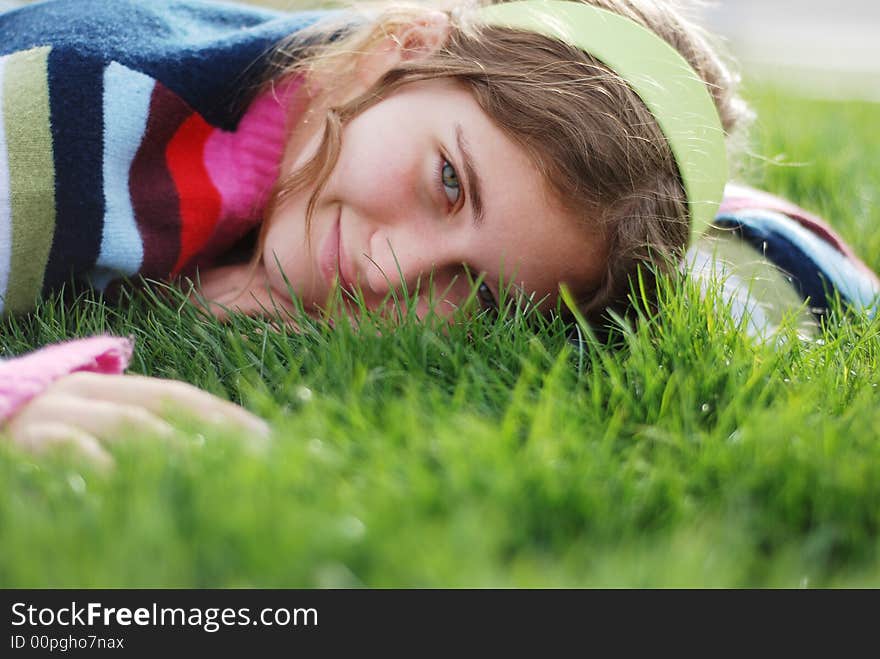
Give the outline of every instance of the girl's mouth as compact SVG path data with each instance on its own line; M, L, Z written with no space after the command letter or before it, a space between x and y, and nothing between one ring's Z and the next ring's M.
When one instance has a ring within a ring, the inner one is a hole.
M343 247L340 224L341 216L341 208L333 225L321 248L319 258L319 268L328 286L332 289L334 284L338 284L342 289L352 292L350 281L347 275L348 265Z

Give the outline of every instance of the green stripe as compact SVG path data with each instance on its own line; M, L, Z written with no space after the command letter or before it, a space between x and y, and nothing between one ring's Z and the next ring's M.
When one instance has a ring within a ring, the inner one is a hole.
M12 217L12 244L9 279L5 304L6 313L20 313L30 311L40 293L55 227L54 168L50 121L47 59L50 47L42 47L11 55L7 61L3 92L3 102L10 177L10 190Z

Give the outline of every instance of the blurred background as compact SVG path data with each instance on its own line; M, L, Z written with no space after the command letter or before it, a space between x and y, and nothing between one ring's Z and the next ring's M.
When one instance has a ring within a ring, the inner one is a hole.
M693 12L698 21L722 38L732 56L739 62L745 82L770 83L808 96L880 101L880 0L678 0L685 5L694 5ZM293 8L335 3L316 0L250 0L254 3L283 8Z
M692 12L699 22L721 37L730 53L740 64L745 82L770 83L808 96L880 101L880 0L678 0L681 4L693 6ZM283 8L305 7L338 3L315 0L249 0L254 3Z
M717 0L696 11L702 23L723 37L731 54L740 62L745 81L767 81L812 96L880 101L880 1L873 0Z
M880 0L716 0L676 0L686 5L694 5L692 11L699 22L721 37L731 55L740 62L745 82L770 83L810 96L880 101ZM250 3L284 9L293 9L343 4L332 0L243 0ZM19 4L27 0L0 0L0 10Z

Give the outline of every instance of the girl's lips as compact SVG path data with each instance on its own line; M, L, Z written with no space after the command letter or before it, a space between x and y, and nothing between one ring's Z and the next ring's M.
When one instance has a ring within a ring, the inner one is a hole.
M325 239L321 247L319 254L319 269L329 289L332 289L337 276L339 253L339 237L340 233L339 220L339 214L337 217L331 229Z
M345 250L345 246L341 234L341 211L340 217L337 221L338 247L337 254L337 269L340 286L345 290L349 292L355 292L351 284L352 279L349 264Z
M347 263L343 249L340 226L341 210L332 228L328 234L320 250L319 259L319 268L329 288L332 289L337 281L339 286L346 290L351 290L349 280L346 275Z

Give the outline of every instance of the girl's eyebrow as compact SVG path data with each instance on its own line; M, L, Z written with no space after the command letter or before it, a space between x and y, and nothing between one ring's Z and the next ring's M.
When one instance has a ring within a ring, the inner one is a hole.
M465 172L465 185L469 201L472 209L475 226L479 228L483 221L484 215L484 210L482 198L482 187L480 178L473 164L473 159L469 144L464 135L463 129L460 123L455 123L456 133L457 145L460 152Z

